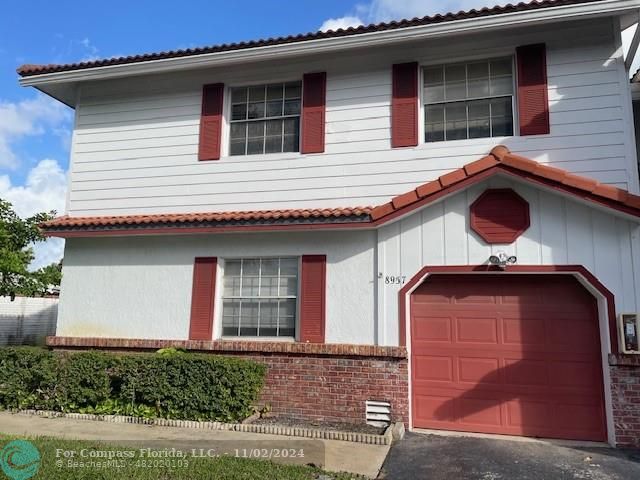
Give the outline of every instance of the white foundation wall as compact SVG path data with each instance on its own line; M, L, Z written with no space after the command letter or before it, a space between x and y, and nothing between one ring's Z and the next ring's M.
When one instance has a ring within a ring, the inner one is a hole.
M615 216L609 211L601 210L561 195L536 188L513 179L499 176L480 183L380 229L378 248L378 287L380 300L378 304L379 331L378 336L382 345L398 345L398 293L403 284L385 285L384 276L404 276L406 283L425 266L459 266L487 264L490 256L500 251L517 256L517 265L581 265L587 269L614 294L617 313L640 311L640 228L636 222ZM531 227L511 245L487 245L470 227L469 207L486 188L512 188L530 204Z
M638 178L628 78L624 68L617 21L608 17L602 19L506 30L499 33L454 36L392 47L312 56L279 63L265 62L169 75L141 77L82 85L79 95L71 158L68 214L77 216L92 215L244 210L284 208L376 205L487 154L495 144L505 143L513 152L638 193ZM541 42L547 45L548 83L551 133L547 135L423 143L414 148L391 149L390 141L391 64L418 60L423 65L514 55L516 46ZM306 155L295 153L226 157L228 125L223 128L223 157L216 161L199 162L197 158L202 84L221 82L228 86L299 80L305 72L327 71L326 150L324 154Z
M57 336L105 337L151 339L188 339L194 258L198 256L217 256L219 261L214 327L218 332L221 324L221 292L224 258L283 256L300 256L306 254L326 254L327 258L326 343L375 344L374 262L375 258L375 233L371 231L354 232L318 232L251 234L237 235L233 234L112 238L68 239L66 243L57 331Z

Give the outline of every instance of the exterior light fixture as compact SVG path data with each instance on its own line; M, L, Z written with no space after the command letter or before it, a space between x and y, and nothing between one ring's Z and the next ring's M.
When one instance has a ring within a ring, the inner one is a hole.
M501 251L489 257L489 264L497 266L502 269L504 269L509 265L514 265L517 261L517 256L508 256L505 252Z

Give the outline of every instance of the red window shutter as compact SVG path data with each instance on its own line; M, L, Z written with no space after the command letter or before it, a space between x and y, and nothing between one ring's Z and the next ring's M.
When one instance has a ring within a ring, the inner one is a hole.
M224 86L221 82L217 84L205 85L203 88L199 143L199 161L212 160L219 160L221 153L221 138Z
M197 257L194 262L193 283L189 337L190 340L212 340L213 332L213 319L217 261L217 257Z
M550 133L549 110L547 83L546 52L546 44L537 44L533 45L517 47L518 103L520 130L521 136L546 134Z
M300 319L300 342L324 343L325 339L325 306L326 284L326 255L306 255L302 257L301 282Z
M318 72L303 75L303 90L302 123L301 127L302 133L302 138L301 153L322 153L325 149L325 121L326 99L326 72Z
M418 64L414 62L410 63L398 64L393 65L392 94L392 107L391 111L392 121L392 147L403 147L416 146L418 143Z

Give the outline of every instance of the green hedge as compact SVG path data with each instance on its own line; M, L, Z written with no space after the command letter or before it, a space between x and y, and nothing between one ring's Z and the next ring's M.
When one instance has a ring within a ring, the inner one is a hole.
M30 347L0 347L0 408L15 409L42 409L69 412L112 414L197 420L232 421L242 420L251 414L253 406L263 386L266 369L264 365L242 359L210 355L165 351L152 354L114 354L95 351L76 353L56 352Z

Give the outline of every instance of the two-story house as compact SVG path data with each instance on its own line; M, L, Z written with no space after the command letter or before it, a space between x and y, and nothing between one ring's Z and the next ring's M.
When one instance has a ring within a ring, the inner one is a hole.
M75 109L67 212L43 227L48 235L66 239L57 334L48 341L55 348L155 349L170 346L253 358L270 366L262 399L277 414L306 419L365 422L367 400L388 403L392 416L410 427L603 441L620 444L640 442L640 405L636 404L640 362L621 352L616 315L640 311L640 195L631 97L620 32L638 19L639 0L545 0L537 2L339 30L64 65L25 65L19 69L20 84L38 89Z

